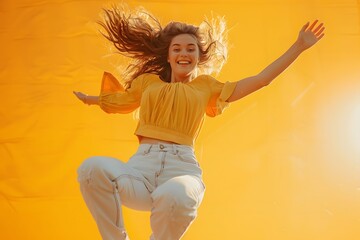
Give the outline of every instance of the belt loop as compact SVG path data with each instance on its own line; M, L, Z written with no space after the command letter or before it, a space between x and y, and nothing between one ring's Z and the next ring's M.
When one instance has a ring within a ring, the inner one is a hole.
M150 151L152 147L152 144L149 144L148 148L145 150L144 149L144 154L148 154Z
M153 145L154 144L150 144L149 148L148 149L148 153L149 153Z
M173 153L174 154L176 154L177 156L178 152L178 146L175 144L172 145Z

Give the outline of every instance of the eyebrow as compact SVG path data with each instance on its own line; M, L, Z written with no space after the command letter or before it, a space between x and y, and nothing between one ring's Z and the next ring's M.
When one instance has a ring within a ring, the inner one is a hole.
M182 44L175 43L171 45L171 47L175 46L179 46ZM196 44L190 43L191 44L187 44L187 46L196 46Z

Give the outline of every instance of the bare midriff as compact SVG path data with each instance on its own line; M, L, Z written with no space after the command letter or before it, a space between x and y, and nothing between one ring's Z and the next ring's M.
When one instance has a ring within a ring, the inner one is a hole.
M142 136L140 139L140 144L178 144L173 142L167 141L166 141L154 138L144 137Z

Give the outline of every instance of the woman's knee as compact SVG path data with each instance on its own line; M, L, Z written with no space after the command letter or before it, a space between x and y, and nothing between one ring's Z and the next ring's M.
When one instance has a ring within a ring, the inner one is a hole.
M166 212L170 211L174 218L178 217L185 216L192 218L196 217L197 208L199 205L198 198L188 194L180 188L174 188L170 189L167 189L164 191L153 192L152 196L155 207L157 207L159 211L163 211Z
M94 156L85 160L80 166L77 171L78 175L78 181L81 183L85 181L89 183L90 181L99 176L103 176L109 172L111 176L111 171L114 171L115 166L121 164L121 162L115 159L106 157Z
M94 157L90 157L83 161L79 167L78 167L77 171L78 175L82 175L89 171L90 171L95 168L95 169L101 167L103 160L101 157L93 156Z
M196 178L187 176L180 176L182 177L177 177L170 180L166 182L162 185L157 188L152 194L152 199L153 197L154 202L158 202L162 204L175 204L182 208L196 209L200 204L202 200L204 193L204 186Z

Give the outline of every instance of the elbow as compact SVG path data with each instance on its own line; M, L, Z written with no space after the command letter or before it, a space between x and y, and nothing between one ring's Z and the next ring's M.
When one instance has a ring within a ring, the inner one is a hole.
M270 85L275 78L281 73L279 72L272 72L264 71L260 73L256 76L259 81L262 85L262 86L266 86Z
M260 88L268 86L272 81L273 79L272 77L266 76L260 74L256 77L259 79L258 84L259 82L259 86Z
M266 80L264 81L263 81L261 85L263 86L261 87L267 87L265 86L271 85L269 84L273 81L271 80Z

